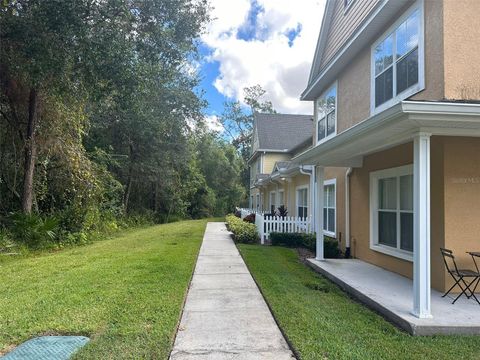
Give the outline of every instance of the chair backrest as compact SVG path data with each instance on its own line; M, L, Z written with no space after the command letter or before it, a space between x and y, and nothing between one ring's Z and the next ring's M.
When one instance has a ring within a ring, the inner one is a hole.
M458 270L453 253L450 249L440 248L441 253L446 267L448 272L451 274L454 272L458 272Z

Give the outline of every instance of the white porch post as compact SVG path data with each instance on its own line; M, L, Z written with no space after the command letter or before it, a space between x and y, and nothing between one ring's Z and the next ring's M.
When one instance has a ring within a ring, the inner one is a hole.
M316 168L313 164L311 167L311 173L309 186L310 190L310 200L311 212L312 230L315 231L316 227L316 203L315 199L316 193L315 179L316 175L315 170L316 172Z
M413 304L413 314L419 318L426 318L431 317L431 290L430 257L430 134L420 133L414 136L414 191L413 195L414 199L414 252L413 291L414 295Z
M315 192L316 198L314 209L315 207L315 219L316 241L316 260L324 260L324 247L323 224L323 211L324 179L324 168L320 166L316 166L316 170L315 183L316 181Z

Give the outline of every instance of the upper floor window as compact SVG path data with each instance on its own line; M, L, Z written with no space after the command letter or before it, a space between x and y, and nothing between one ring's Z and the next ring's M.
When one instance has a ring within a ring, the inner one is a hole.
M259 157L256 161L256 170L257 174L260 174L261 172L261 157Z
M336 83L324 93L317 101L317 144L332 136L336 135L336 122L337 92L337 88Z
M421 9L417 6L408 12L373 46L372 51L372 112L383 110L396 102L406 98L423 89L423 54L422 17Z

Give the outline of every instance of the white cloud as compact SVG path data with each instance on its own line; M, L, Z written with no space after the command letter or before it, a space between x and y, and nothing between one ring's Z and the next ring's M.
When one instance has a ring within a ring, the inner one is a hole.
M222 132L223 130L223 125L221 124L217 115L206 115L205 118L205 123L207 127L210 131L218 132Z
M277 112L312 113L312 103L299 101L300 94L306 86L323 14L325 0L304 0L300 1L284 0L256 0L263 9L257 16L256 30L257 36L248 41L237 38L237 33L247 21L251 3L247 0L211 0L215 20L210 24L208 33L202 37L203 42L212 49L212 54L207 61L219 61L220 74L214 82L216 89L224 95L241 101L244 87L260 84L267 92L265 100L271 100ZM290 46L286 33L301 26L301 31Z

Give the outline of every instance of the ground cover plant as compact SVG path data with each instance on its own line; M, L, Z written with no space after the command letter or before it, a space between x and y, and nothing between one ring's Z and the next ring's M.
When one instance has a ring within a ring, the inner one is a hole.
M264 295L281 327L302 359L360 359L393 359L397 360L408 359L480 359L480 336L451 336L413 337L397 328L377 314L350 298L335 285L311 270L299 261L296 250L287 248L239 244L239 249L248 266Z
M125 231L121 236L80 247L71 248L54 253L46 253L15 258L0 255L0 281L2 288L0 295L0 353L32 337L43 334L79 334L91 337L92 341L76 355L74 359L167 359L174 337L181 310L205 228L206 220L194 220L154 226Z

